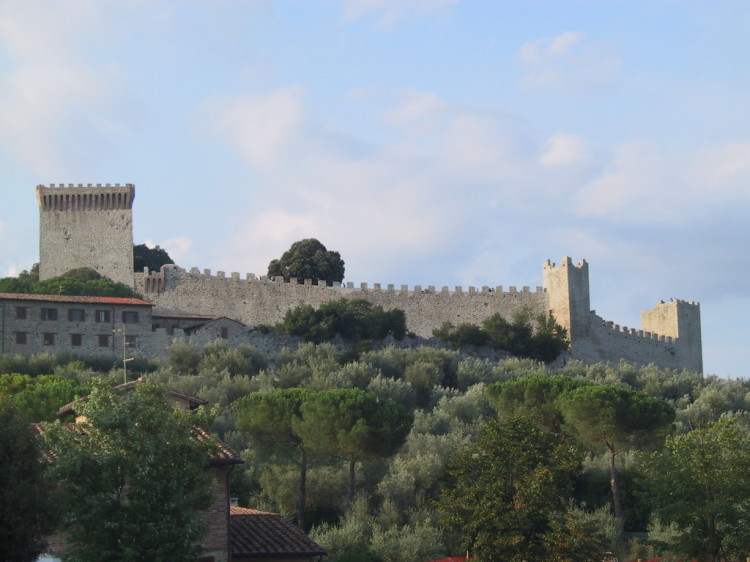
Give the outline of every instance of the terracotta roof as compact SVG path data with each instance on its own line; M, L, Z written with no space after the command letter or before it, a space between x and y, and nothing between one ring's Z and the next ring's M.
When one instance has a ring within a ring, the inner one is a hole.
M264 512L248 508L230 507L230 530L231 552L233 557L253 557L307 556L326 555L327 553L322 547L313 541L302 531L293 525L279 514Z
M101 304L123 305L130 306L154 306L153 303L137 298L112 297L94 296L62 295L48 295L17 293L0 293L0 299L11 300L21 300L68 303Z

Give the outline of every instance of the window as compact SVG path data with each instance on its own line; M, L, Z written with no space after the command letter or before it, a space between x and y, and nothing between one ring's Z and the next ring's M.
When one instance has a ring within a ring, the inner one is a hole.
M15 318L18 319L26 319L27 315L28 307L24 306L16 306L15 309Z
M111 311L107 310L95 310L95 321L98 323L111 322Z
M228 337L228 328L226 327L220 327L220 337L223 339L227 339Z
M68 309L68 321L75 322L81 322L85 321L85 309Z
M74 347L81 347L82 345L82 334L71 334L71 346Z
M14 332L15 342L15 344L20 345L25 345L27 342L27 332Z
M133 335L126 335L125 338L125 346L128 348L136 348L137 346L137 337Z
M138 311L122 311L122 322L127 324L131 324L138 323Z
M53 346L55 343L55 334L53 333L43 333L42 335L42 339L43 345L48 346Z
M98 335L98 346L101 347L109 347L109 340L110 336L108 335Z
M41 319L44 320L53 321L57 320L57 308L41 308Z

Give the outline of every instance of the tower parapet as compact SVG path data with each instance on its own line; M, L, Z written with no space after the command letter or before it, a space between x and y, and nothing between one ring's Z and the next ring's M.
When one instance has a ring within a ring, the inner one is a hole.
M133 256L132 207L135 194L134 184L116 185L68 184L52 184L48 186L38 185L36 191L40 214L40 279L55 277L75 268L88 267L113 280L133 286Z

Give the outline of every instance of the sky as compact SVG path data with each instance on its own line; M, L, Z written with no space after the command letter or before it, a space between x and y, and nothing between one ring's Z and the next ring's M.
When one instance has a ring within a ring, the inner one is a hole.
M701 303L705 373L726 377L747 377L750 306L750 3L743 1L394 0L286 1L174 1L0 0L0 276L12 276L38 261L39 230L36 184L134 183L134 242L161 245L181 267L260 274L295 241L314 236L346 261L346 282L428 286L541 286L543 260L586 259L590 266L591 306L602 317L627 327L640 327L640 312L672 297Z

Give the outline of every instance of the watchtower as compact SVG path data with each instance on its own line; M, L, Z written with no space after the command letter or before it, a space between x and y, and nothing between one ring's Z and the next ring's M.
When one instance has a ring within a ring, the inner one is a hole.
M703 372L702 353L702 344L700 310L699 302L692 302L676 299L667 302L662 301L654 307L641 313L641 325L644 331L655 333L676 338L677 351L682 357L681 363L683 368L697 372Z
M547 259L543 265L543 282L547 295L549 310L553 315L558 323L565 328L571 341L577 337L588 336L590 332L590 307L589 274L588 264L584 259L574 266L570 257L564 257L559 267Z
M40 213L40 251L39 272L41 280L60 275L72 268L90 267L102 275L132 287L134 282L133 264L132 206L135 195L134 185L78 185L52 184L48 187L39 184L36 189Z

